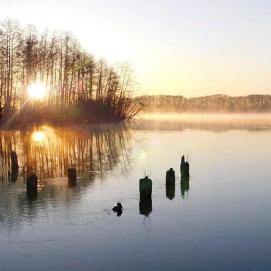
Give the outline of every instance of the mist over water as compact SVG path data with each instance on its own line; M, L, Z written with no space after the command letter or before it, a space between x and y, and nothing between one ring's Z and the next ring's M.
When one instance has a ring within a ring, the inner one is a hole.
M271 222L270 213L271 199L270 195L271 127L271 115L218 115L212 114L198 115L148 115L137 119L126 125L60 128L44 126L22 131L0 131L0 152L2 164L0 187L0 270L47 270L51 269L68 270L240 270L269 270L271 266L270 253L271 231L269 226ZM139 202L138 180L148 173L153 182L152 201L142 206ZM26 198L25 179L29 172L37 172L39 179L39 192L37 200L31 201ZM190 163L191 176L189 181L181 182L179 167L182 153L187 155ZM11 149L17 152L20 169L16 182L11 182L9 173ZM72 188L68 186L66 171L69 166L75 166L78 170L78 181L76 186ZM172 166L176 172L175 187L165 188L165 173ZM120 200L124 208L122 216L118 217L110 210Z
M242 129L255 130L267 129L267 130L271 128L271 114L267 113L234 113L230 114L214 113L187 113L177 114L167 113L169 114L149 113L151 114L145 113L147 114L142 114L137 117L137 121L141 124L147 126L151 123L153 123L152 127L155 129L155 127L159 129L164 125L167 130L174 127L177 129L184 128L191 129L196 128L221 130L230 129Z

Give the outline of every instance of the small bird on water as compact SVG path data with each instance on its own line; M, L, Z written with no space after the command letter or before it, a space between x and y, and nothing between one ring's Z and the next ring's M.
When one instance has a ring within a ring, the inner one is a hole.
M121 203L119 202L118 201L117 205L112 208L113 211L117 213L117 214L119 217L122 213L123 208Z

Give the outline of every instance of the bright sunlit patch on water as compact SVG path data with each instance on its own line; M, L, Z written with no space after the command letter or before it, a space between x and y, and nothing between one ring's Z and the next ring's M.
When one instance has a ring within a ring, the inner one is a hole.
M141 160L147 157L147 153L143 150L141 150L138 154L137 158Z
M30 99L38 100L43 99L46 95L46 86L42 82L36 81L37 82L32 82L28 88L28 95Z
M132 155L134 159L141 160L145 159L147 156L147 155L146 151L141 148L142 147L136 146L134 148L133 155Z
M32 131L30 136L31 140L31 147L36 148L38 148L40 152L42 150L40 149L41 147L43 151L48 151L49 147L52 150L57 151L61 146L61 142L59 139L57 132L52 127L44 125Z

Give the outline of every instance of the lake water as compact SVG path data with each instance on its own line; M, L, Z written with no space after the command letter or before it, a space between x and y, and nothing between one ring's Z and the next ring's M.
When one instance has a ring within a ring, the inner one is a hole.
M138 119L127 125L61 128L56 128L45 126L22 131L4 130L0 132L1 175L0 188L0 270L185 270L271 270L271 116L266 115L260 116L182 116L148 116L143 119ZM152 201L139 205L138 180L148 173L153 181ZM25 177L32 172L36 172L39 178L39 194L35 201L26 198ZM190 163L191 176L189 181L181 182L179 168L182 153L187 155ZM20 168L16 182L8 175L11 150L15 150L18 156ZM69 166L76 166L78 173L78 181L75 187L68 187L66 172ZM165 173L171 166L176 170L176 180L175 187L165 188ZM121 201L124 208L122 215L118 217L111 210L117 201Z

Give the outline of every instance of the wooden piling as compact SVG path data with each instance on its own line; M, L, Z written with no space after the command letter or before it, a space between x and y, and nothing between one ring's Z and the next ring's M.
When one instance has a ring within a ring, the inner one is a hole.
M166 185L170 185L175 184L175 171L172 169L174 168L170 168L166 173Z
M11 166L12 172L18 171L19 167L18 162L17 155L15 151L11 151Z
M180 168L181 173L181 177L185 177L186 178L190 176L190 167L188 161L185 161L185 157L183 156L182 156Z
M152 193L152 180L148 178L148 176L147 176L144 178L140 179L139 184L140 196L140 200L149 199L151 199Z
M76 168L68 168L68 184L71 188L72 187L76 185L77 178L77 175Z
M35 199L37 196L38 192L37 188L38 184L38 180L37 175L34 174L30 175L27 179L27 184L26 182L27 190L27 197L31 199Z

